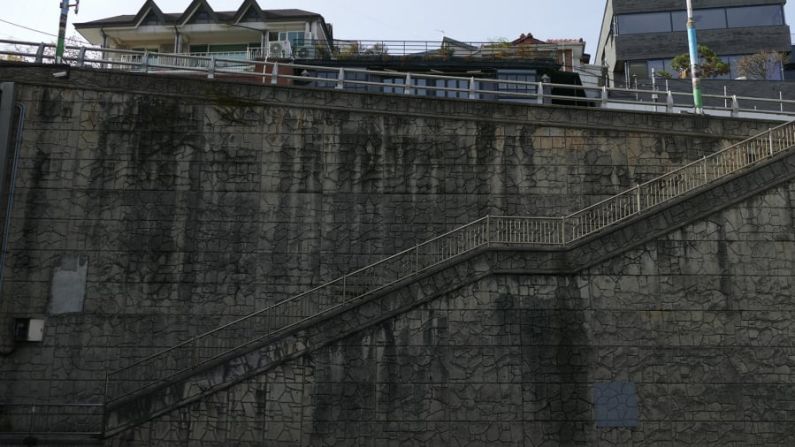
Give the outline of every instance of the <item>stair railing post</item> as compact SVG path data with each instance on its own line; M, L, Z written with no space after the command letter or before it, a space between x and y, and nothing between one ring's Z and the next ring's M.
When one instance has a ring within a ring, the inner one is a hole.
M486 219L486 243L487 247L491 247L491 216L487 214Z
M560 244L565 246L566 242L566 230L565 232L566 226L566 218L565 216L561 218L561 229L560 233L561 240Z
M770 156L773 156L774 154L773 133L773 131L771 127L768 132L769 148L769 152Z
M343 283L343 295L342 293L343 298L343 302L344 304L347 300L346 289L346 283L347 275L344 275L342 279Z
M708 177L707 163L707 159L706 155L705 155L702 160L703 162L703 170L704 180L704 184L707 184L709 180Z
M641 194L640 185L635 186L636 194L636 199L637 213L639 214L641 211Z

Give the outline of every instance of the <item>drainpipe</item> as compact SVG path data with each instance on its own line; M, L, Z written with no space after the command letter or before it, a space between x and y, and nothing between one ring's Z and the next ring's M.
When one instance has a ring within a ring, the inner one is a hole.
M703 114L703 102L699 74L697 71L699 64L699 56L695 22L692 4L692 0L686 0L687 4L688 21L687 24L689 49L691 65L690 69L691 73L693 96L695 113L699 114Z
M174 45L174 53L181 53L181 35L176 25L174 25L175 34Z

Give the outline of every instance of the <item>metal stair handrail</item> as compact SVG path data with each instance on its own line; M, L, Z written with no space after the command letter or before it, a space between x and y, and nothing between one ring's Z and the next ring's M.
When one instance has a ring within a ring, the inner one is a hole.
M344 308L360 298L428 271L434 267L453 260L480 248L495 244L511 246L542 246L563 247L592 236L596 233L625 221L659 205L676 199L707 184L728 178L743 168L762 162L795 145L795 120L759 134L565 217L517 217L487 216L322 285L248 315L107 374L106 381L106 404L166 382L171 378L254 345L305 322Z

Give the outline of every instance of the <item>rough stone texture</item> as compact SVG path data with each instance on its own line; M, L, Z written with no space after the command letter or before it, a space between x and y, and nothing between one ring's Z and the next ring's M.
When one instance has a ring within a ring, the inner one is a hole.
M0 395L9 402L98 401L105 373L190 336L485 215L563 215L771 126L767 122L629 113L559 107L534 107L241 85L71 70L69 81L54 80L46 69L0 68L0 79L20 81L20 99L28 108L2 303L3 324L16 317L46 317L45 343L19 346L0 360ZM651 443L668 435L688 441L701 427L723 437L717 428L730 410L712 381L644 382L627 371L628 364L640 370L648 358L686 364L673 354L661 360L652 340L664 346L671 338L716 336L698 331L679 332L684 313L648 317L662 301L671 311L703 299L720 307L720 292L771 293L780 304L790 300L792 186L782 202L755 202L748 215L722 230L706 232L708 241L769 237L769 244L739 244L726 251L673 236L670 250L643 251L592 266L579 275L501 273L466 285L412 311L120 436L113 443L145 445L149 440L229 445L230 441L268 442L268 445L555 444L604 438L618 445L629 440ZM592 386L598 383L635 382L639 401L641 430L593 432ZM54 272L64 256L80 256L89 259L82 313L47 315ZM738 416L730 421L739 440L777 432L776 418ZM713 360L714 352L682 344L688 362L703 355L713 378L718 364L735 361L726 351L723 360ZM720 265L738 269L714 273L689 270L701 257L725 256ZM704 328L729 334L730 311L719 307ZM677 421L667 392L692 405L694 417ZM764 364L768 358L742 357L761 351L738 350L745 372ZM771 399L787 396L784 378L763 390ZM643 279L628 273L668 262L660 274ZM752 280L738 273L759 266L768 279ZM773 321L769 315L748 314L747 325ZM698 406L711 395L728 411ZM786 334L786 314L775 319L780 335ZM771 219L777 236L753 219ZM663 401L649 413L649 395ZM592 300L615 309L599 313ZM599 268L618 273L595 275Z
M575 275L494 274L468 283L412 310L376 324L197 403L115 438L111 446L179 445L187 440L205 445L397 445L527 446L558 445L685 445L787 446L795 442L795 431L787 418L795 393L792 388L793 273L795 269L795 230L793 226L794 181L655 239ZM621 415L604 424L598 423L602 411ZM602 395L612 396L614 401L601 402Z

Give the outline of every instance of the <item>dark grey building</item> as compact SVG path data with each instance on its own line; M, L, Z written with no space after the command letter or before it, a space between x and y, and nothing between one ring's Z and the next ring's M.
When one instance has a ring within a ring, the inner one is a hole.
M641 83L647 82L654 72L664 70L672 74L671 58L688 51L686 27L687 23L686 0L607 0L595 63L605 65L611 85L629 85L636 80ZM737 78L737 63L741 57L763 50L771 50L789 53L791 48L790 30L786 23L784 12L785 0L694 0L699 42L709 47L731 65L731 73L723 76L727 78ZM778 69L771 75L770 79L781 80L784 70Z

